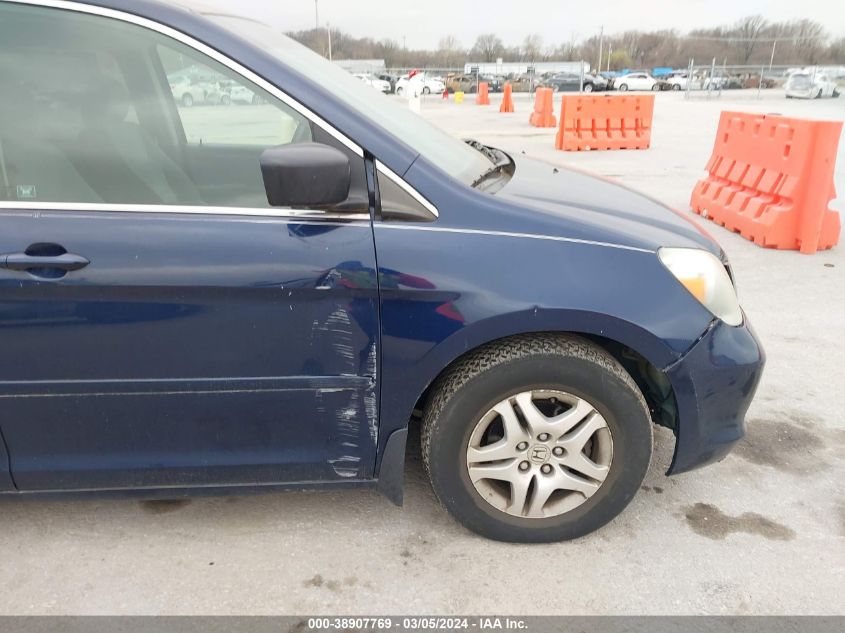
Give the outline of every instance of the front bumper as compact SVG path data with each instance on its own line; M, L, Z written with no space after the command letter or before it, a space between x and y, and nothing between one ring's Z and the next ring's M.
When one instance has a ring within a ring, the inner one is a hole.
M755 394L765 363L765 354L747 320L741 326L733 327L716 320L704 335L682 358L667 369L666 373L674 390L678 414L677 418L675 454L667 474L676 474L722 460L745 433L745 414Z

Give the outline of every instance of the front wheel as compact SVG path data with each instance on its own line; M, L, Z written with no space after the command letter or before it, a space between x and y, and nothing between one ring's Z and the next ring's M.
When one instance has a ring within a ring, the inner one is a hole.
M550 542L575 538L596 530L617 516L635 495L647 471L652 449L651 423L644 398L629 374L605 351L580 338L545 334L521 336L485 346L456 363L434 386L425 411L422 430L423 461L438 499L457 520L473 531L492 539L515 542Z
M396 93L398 96L402 96L404 93L404 88L402 87L397 87L396 89Z
M628 90L628 85L623 83L619 85L618 89L620 92L624 92Z
M594 88L592 84L585 84L583 87L583 89L585 93L589 93L593 92Z
M181 101L183 107L192 107L194 103L194 99L190 93L185 93L182 98Z
M681 88L682 87L678 84L673 84L672 86L672 90L675 91L679 91Z
M659 84L654 84L651 88L652 91L660 91L660 89L661 89Z
M422 94L426 95L430 94L431 91L429 87L428 86L424 86L422 90Z

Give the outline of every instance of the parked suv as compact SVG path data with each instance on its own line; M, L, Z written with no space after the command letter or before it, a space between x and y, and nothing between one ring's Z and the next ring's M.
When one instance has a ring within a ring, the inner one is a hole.
M262 22L196 6L192 11L148 0L100 0L90 4L0 0L0 56L5 90L0 99L0 145L6 184L0 191L0 396L0 492L10 496L109 494L152 497L239 493L309 487L376 488L400 503L409 421L420 420L422 461L438 500L466 527L493 539L533 542L574 538L597 529L618 515L638 491L652 456L652 425L670 427L676 435L671 474L721 460L745 431L744 417L763 369L764 355L740 307L724 251L685 216L617 184L474 142L460 142L389 99L374 98L371 87ZM260 107L179 108L165 72L189 59L257 96Z
M787 80L785 86L787 98L795 98L816 99L824 97L838 97L839 93L837 83L832 81L825 72L800 71L791 74Z

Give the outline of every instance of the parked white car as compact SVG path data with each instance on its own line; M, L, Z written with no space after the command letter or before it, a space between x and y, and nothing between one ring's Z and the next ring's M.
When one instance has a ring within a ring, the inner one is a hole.
M226 102L236 104L258 104L260 101L260 97L251 90L239 84L231 82L224 88L227 95Z
M445 90L445 85L442 80L435 78L429 78L417 73L413 78L409 79L407 75L397 79L395 93L400 96L410 89L414 90L418 90L419 94L431 94L429 93L440 94Z
M660 89L657 80L647 73L635 72L617 78L614 83L616 89L620 91L637 90L647 90L656 91Z
M663 81L670 86L669 90L684 90L687 88L689 81L689 73L683 73L675 74L673 73Z
M391 92L391 88L390 83L386 81L369 74L363 73L355 73L354 76L370 86L381 92L386 94Z
M808 99L826 97L839 97L839 92L836 82L832 80L826 72L799 71L790 75L785 86L787 98L803 98Z

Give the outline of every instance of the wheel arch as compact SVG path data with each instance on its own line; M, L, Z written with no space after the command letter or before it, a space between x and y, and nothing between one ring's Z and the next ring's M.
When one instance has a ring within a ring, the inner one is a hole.
M375 471L382 491L394 502L401 504L403 468L409 422L423 411L435 382L460 360L487 345L506 341L512 337L536 334L578 335L610 353L631 375L647 402L654 423L676 429L676 408L673 388L662 370L678 358L661 339L636 325L609 315L582 311L536 310L495 317L462 329L432 348L418 364L415 384L407 386L402 398L381 398L379 451Z

